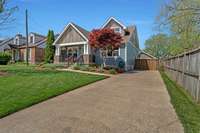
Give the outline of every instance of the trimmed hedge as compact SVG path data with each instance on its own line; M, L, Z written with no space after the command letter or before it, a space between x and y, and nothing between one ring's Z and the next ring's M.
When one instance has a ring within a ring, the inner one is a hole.
M0 52L0 65L7 65L8 63L11 59L12 58L10 54L6 52Z

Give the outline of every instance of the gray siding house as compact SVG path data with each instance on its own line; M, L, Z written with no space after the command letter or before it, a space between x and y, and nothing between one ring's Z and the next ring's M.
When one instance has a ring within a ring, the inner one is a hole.
M72 56L76 58L77 60L82 59L83 63L86 64L94 63L99 65L104 64L104 66L118 67L119 61L123 61L125 65L125 70L133 70L134 68L135 60L138 55L139 51L139 44L136 26L135 25L127 26L124 25L116 19L112 17L110 17L101 28L110 28L114 30L115 32L120 33L123 39L123 41L120 48L108 53L108 51L103 51L97 50L95 51L90 47L88 38L90 32L83 28L73 23L69 23L64 29L54 43L54 44L56 48L55 59L55 63L61 63L69 61L69 60ZM103 58L102 60L102 52L105 56L104 60Z

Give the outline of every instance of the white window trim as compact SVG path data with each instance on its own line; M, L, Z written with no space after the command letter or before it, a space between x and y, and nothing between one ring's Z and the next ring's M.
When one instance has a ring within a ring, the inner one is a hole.
M118 57L119 56L119 52L120 48L117 49L117 50L113 50L113 52L115 51L116 52L117 51L118 55L113 57ZM112 54L113 54L114 53L112 53Z
M29 50L28 56L28 60L31 61L32 52L32 48L27 49Z
M116 33L120 33L121 35L122 32L122 28L120 27L115 26L117 27L111 27L111 29L113 29ZM120 29L119 32L116 32L115 30L116 28Z
M112 57L119 57L120 55L119 54L120 48L117 49L119 50L113 50L112 52L112 56L110 56L108 55L108 51L107 50L103 50L106 52L106 57L109 57L107 58ZM116 51L118 51L118 56L113 56L113 52Z
M19 37L16 37L15 40L15 44L18 45L19 45Z
M35 35L32 35L32 33L29 37L29 43L33 44L35 43ZM31 37L33 37L33 42L31 43Z

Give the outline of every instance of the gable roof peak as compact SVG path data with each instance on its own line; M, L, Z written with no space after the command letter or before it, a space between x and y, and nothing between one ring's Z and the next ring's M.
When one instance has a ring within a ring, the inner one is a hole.
M72 22L69 22L67 25L58 37L55 41L54 44L54 46L63 35L65 32L66 30L67 32L67 28L68 30L69 26L72 26L87 42L88 40L89 32L83 28L79 26Z
M45 36L39 33L34 32L30 32L29 35L33 34L34 35L39 36L45 38L47 38Z
M111 20L112 22L112 20L116 22L120 25L125 29L126 29L126 26L116 19L116 18L112 16L108 18L106 22L102 27L103 29Z

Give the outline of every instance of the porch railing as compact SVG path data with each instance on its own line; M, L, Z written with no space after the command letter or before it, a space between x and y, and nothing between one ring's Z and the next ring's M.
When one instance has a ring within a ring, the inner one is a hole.
M70 67L68 66L75 64L73 63L83 64L84 63L83 56L84 55L79 55L78 57L74 57L73 55L71 56L66 58L65 60L67 63L67 67Z
M69 67L73 62L73 56L72 56L65 58L66 64L67 62L67 67Z
M76 58L75 59L75 63L82 64L84 63L83 55L82 54L80 55Z

